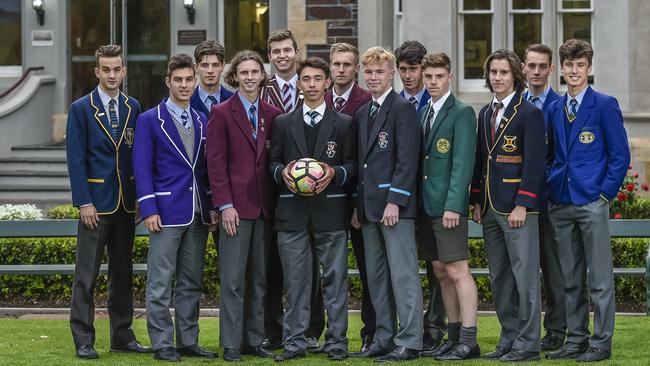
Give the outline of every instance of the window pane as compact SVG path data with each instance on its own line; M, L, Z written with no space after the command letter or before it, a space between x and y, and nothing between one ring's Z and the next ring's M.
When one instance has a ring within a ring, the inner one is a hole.
M492 14L466 14L464 18L464 79L481 79L483 76L483 62L487 57L492 48Z
M466 0L464 1L463 2L463 10L491 10L491 0Z
M563 41L573 38L575 38L590 42L591 42L591 13L584 14L566 13L563 16Z
M21 0L0 0L0 34L2 34L2 42L0 42L0 65L22 65L21 46Z
M268 0L264 1L240 0L225 0L224 8L225 8L225 37L226 58L227 62L239 51L247 49L259 52L265 62L268 62L266 43L269 33L269 11Z
M541 0L513 0L513 4L512 5L513 9L540 9L541 7Z
M542 19L542 14L514 14L514 28L513 33L514 37L514 50L523 62L523 55L525 50L530 44L537 43L541 43L542 31L542 27L541 23Z
M591 7L591 0L563 0L562 3L562 8L565 9L590 9Z

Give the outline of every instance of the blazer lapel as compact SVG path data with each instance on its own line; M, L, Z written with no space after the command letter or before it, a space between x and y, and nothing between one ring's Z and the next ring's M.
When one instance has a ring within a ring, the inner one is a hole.
M292 111L290 117L291 122L290 125L290 130L293 137L298 147L299 151L304 158L310 156L307 147L306 138L304 128L304 121L302 117L302 108Z
M387 115L390 108L394 99L397 94L393 89L387 96L384 101L381 105L377 116L375 120L372 124L372 129L369 136L368 143L368 147L372 146L378 135L381 129L385 123L387 119ZM366 155L368 152L366 150Z
M90 98L91 106L95 109L94 116L97 122L105 133L109 139L117 149L117 143L113 138L112 134L109 130L110 126L108 119L107 110L106 112L99 96L97 89L96 89L91 93Z
M326 107L325 112L323 117L319 123L319 131L316 142L315 146L314 157L318 161L325 150L325 149L334 129L333 126L334 120L334 116L333 111Z
M124 133L130 119L131 113L131 107L129 103L129 98L125 93L120 93L120 104L119 108L120 128L119 140L117 146L119 147L124 138Z
M548 123L552 124L553 128L557 130L557 137L559 141L555 141L555 143L559 144L566 155L567 151L568 151L566 135L566 126L565 119L566 117L565 112L565 108L567 96L565 92L565 95L559 98L558 102L555 106L555 113L552 114L555 116L560 116L561 118L560 123L554 124L553 125L553 121L548 121Z
M443 105L440 111L436 117L431 131L430 132L430 137L427 141L427 152L431 146L432 142L435 138L436 134L440 127L445 121L446 118L449 113L449 109L454 105L455 101L453 94L451 93Z
M165 105L166 99L162 99L164 100L159 104L158 109L158 118L161 123L160 125L161 129L183 160L190 166L192 166L181 139L174 122Z
M193 115L194 137L194 157L192 163L193 167L195 166L199 156L202 147L203 127L203 121L201 121L201 117L199 113L191 107L191 110Z
M238 95L232 97L234 98L232 105L231 106L235 119L236 123L241 130L243 134L253 149L255 149L256 145L252 135L252 128L247 113L244 109L243 105ZM258 115L259 117L259 110Z
M581 130L584 125L590 118L592 108L594 104L594 97L593 90L589 86L583 98L582 103L579 107L576 118L573 123L569 140L568 149L566 150L571 150Z
M259 107L258 119L259 117L258 126L257 137L256 141L257 151L258 156L261 156L265 151L266 146L265 146L267 138L268 132L268 128L267 123L270 119L269 118L269 111L266 105L260 101Z
M361 150L361 156L365 157L367 155L368 145L368 132L369 114L369 110L371 102L365 104L360 108L359 112L360 118L357 122L357 125Z
M520 93L515 93L504 113L495 130L495 138L489 152L493 150L497 143L500 139L509 123L517 116L519 106L523 103L523 95ZM491 122L491 113L490 115L490 124Z

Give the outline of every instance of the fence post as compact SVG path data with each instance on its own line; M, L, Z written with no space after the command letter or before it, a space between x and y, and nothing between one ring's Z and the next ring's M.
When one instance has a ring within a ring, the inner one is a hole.
M648 254L646 258L646 275L645 273L646 281L646 315L650 315L650 243L648 246Z

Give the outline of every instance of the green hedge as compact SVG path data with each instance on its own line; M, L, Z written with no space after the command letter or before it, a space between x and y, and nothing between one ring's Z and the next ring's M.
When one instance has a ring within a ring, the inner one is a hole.
M59 264L74 263L76 238L27 238L25 239L0 239L0 264ZM72 275L29 276L3 275L0 279L0 301L5 302L21 299L25 302L67 302L71 293L70 287L72 280ZM613 239L614 267L645 267L645 260L649 239L627 238L629 239ZM643 278L619 277L616 281L616 295L618 303L641 305L645 302L645 282ZM208 299L216 299L219 291L218 264L218 256L211 235L207 248L204 278L204 291ZM482 240L470 240L470 264L472 268L487 268L485 248ZM146 263L148 237L137 237L134 246L134 263ZM480 298L484 301L491 301L489 278L480 276L477 281ZM142 275L134 275L134 290L136 299L144 300L146 276ZM352 278L350 284L350 300L359 300L361 296L360 278ZM97 285L98 296L106 293L106 277L101 275ZM350 268L356 268L356 262L350 247L348 260ZM426 289L426 278L423 278L423 289Z

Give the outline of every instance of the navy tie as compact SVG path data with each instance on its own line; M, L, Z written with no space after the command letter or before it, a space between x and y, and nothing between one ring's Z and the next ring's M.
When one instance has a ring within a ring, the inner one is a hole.
M182 115L181 113L181 118L184 129L185 128L188 132L191 128L191 123L189 119L189 115L188 115L187 111L183 111Z
M577 105L578 103L576 99L574 98L573 97L570 101L570 112L569 119L572 121L575 117L577 114Z
M114 140L117 141L118 138L119 122L115 108L116 103L114 99L111 99L109 103L109 117L111 128L111 133Z
M209 109L211 109L211 107L218 104L219 103L217 99L213 95L209 95L208 98L210 100L211 104Z
M414 107L417 111L418 103L417 99L413 96L411 96L408 100Z
M309 126L311 127L315 127L317 123L316 121L316 117L320 115L318 111L312 110L313 111L309 111L307 114L310 118Z

